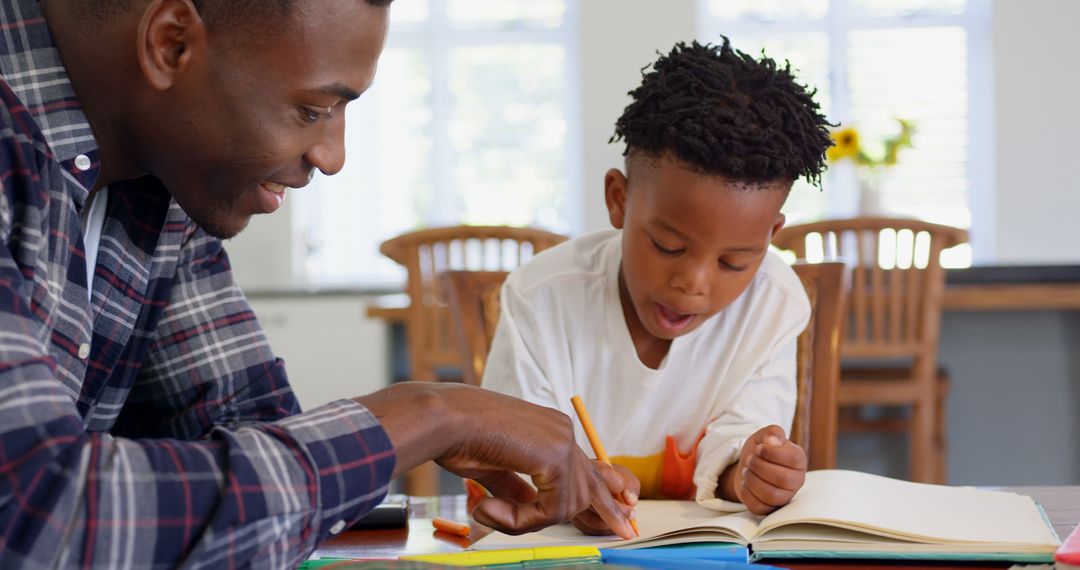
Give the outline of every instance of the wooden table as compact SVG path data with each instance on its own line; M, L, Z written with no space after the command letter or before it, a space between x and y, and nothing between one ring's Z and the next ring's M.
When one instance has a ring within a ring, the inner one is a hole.
M1051 283L1049 284L996 284L984 285L968 284L947 286L944 297L944 307L946 311L1046 310L1080 310L1080 283Z
M366 309L366 315L370 318L375 318L384 320L389 324L403 324L406 319L407 311L410 301L408 294L404 293L396 293L375 297Z
M408 529L369 531L347 531L323 544L316 552L318 556L349 558L395 558L403 555L456 552L463 550L470 544L470 540L434 532L430 521L435 515L463 521L468 519L464 495L448 496L410 499L410 517ZM1057 533L1063 540L1080 522L1080 486L1040 487L1004 487L999 489L1030 495L1043 506ZM961 568L968 570L983 568L1005 568L1010 564L948 565L937 563L868 564L864 561L840 562L835 561L819 562L778 563L774 561L770 565L803 569L865 568L878 569L908 567L938 569ZM474 535L482 536L487 530L474 524Z
M945 311L1042 310L1080 310L1080 265L1000 265L996 266L978 266L962 269L946 269Z

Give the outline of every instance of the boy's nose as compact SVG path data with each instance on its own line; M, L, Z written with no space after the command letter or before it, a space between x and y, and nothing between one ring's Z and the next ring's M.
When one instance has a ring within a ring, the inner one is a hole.
M678 272L673 275L671 284L673 287L687 295L694 296L703 296L709 294L709 286L708 269L701 264L687 264Z

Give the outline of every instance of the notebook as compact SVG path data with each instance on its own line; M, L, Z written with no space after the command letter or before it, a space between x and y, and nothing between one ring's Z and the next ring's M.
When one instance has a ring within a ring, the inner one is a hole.
M588 544L610 549L633 548L689 543L727 541L750 546L755 558L802 557L973 559L1015 560L1029 562L1050 561L1060 542L1039 506L1029 497L1014 493L913 483L853 471L825 470L808 472L804 486L788 505L763 518L744 512L728 514L714 512L689 501L640 501L635 512L642 536L625 542L615 537L586 537L568 524L517 537L494 532L471 547L481 549Z

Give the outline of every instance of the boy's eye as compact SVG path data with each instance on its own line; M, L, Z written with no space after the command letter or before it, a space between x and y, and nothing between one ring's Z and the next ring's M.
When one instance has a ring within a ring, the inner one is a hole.
M665 247L659 243L655 239L651 239L652 243L657 250L663 254L668 255L676 255L682 252L684 249L673 249Z
M719 264L724 268L732 271L739 272L744 271L748 266L736 266L725 260L721 259Z

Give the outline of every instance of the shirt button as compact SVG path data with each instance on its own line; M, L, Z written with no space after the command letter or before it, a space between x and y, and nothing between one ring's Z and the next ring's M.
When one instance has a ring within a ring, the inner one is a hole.
M338 534L343 531L346 525L345 521L341 520L333 525L330 529L330 534Z
M88 343L84 343L79 346L78 353L78 357L81 359L85 359L89 356L90 352L90 346Z
M76 157L74 161L74 165L81 171L85 171L89 169L93 165L89 157L83 154L81 154Z

